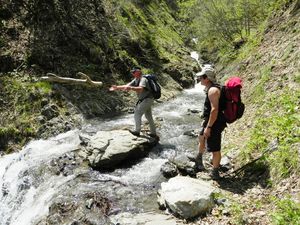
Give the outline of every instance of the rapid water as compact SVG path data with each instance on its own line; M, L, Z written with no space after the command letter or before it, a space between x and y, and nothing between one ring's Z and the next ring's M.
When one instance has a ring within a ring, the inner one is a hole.
M136 162L131 166L117 169L112 172L98 172L85 167L75 170L71 174L59 175L51 170L52 160L62 157L67 157L77 151L80 143L79 136L80 132L94 133L100 130L111 130L126 126L135 126L132 114L109 120L98 120L88 121L82 130L74 130L49 139L32 141L19 152L0 157L0 225L32 225L39 224L42 218L48 215L51 204L69 193L70 198L88 190L99 190L114 202L113 209L114 213L123 212L142 212L150 210L157 210L156 194L160 184L164 179L159 171L162 164L179 153L196 152L197 139L182 134L185 132L199 128L201 120L199 114L190 112L190 110L202 110L204 96L200 88L194 89L186 90L178 97L162 104L157 104L152 113L159 122L158 132L161 138L160 144L155 147L146 158Z

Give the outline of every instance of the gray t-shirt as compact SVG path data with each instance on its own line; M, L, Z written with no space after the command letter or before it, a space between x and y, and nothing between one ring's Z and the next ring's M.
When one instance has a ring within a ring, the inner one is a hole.
M153 98L153 97L147 78L143 77L142 77L139 79L135 78L135 79L131 81L129 85L132 86L137 86L135 87L139 86L144 87L142 92L140 93L137 92L138 99L141 100L142 100L149 97L149 98Z

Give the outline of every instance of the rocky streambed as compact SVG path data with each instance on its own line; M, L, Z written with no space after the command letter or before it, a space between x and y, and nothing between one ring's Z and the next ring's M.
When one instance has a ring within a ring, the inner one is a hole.
M184 220L196 217L211 210L214 204L213 194L215 190L209 183L193 176L193 162L187 161L187 167L174 163L179 175L170 179L165 177L162 171L163 166L196 151L197 140L193 134L199 127L201 121L200 117L203 95L199 89L192 89L184 92L181 96L168 102L156 105L154 112L159 133L161 138L159 143L147 135L147 125L144 126L141 137L133 136L127 129L133 127L133 114L113 119L98 121L87 121L86 125L80 130L73 130L49 139L32 141L21 152L8 155L2 157L0 171L2 178L0 182L2 190L0 197L0 211L2 220L0 224L100 224L145 224L159 220L159 224L181 224ZM191 176L181 176L183 171L191 171Z

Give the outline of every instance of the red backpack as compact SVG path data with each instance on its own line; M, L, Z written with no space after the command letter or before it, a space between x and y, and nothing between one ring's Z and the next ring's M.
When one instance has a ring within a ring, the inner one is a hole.
M242 117L243 114L245 109L245 105L243 104L241 100L241 96L242 80L238 77L231 77L233 78L229 78L225 83L225 86L222 86L221 99L223 107L221 107L225 110L223 110L225 117L227 123L232 123L238 119Z

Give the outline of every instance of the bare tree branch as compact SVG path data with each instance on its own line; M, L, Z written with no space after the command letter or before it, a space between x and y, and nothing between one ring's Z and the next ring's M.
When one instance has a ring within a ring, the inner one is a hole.
M81 75L80 76L85 79L78 79L67 77L62 77L52 73L47 73L47 76L45 76L41 77L41 80L55 82L69 84L73 85L74 84L79 84L89 86L95 86L100 87L104 84L102 82L98 81L94 81L87 75L81 72L78 72L77 75Z

